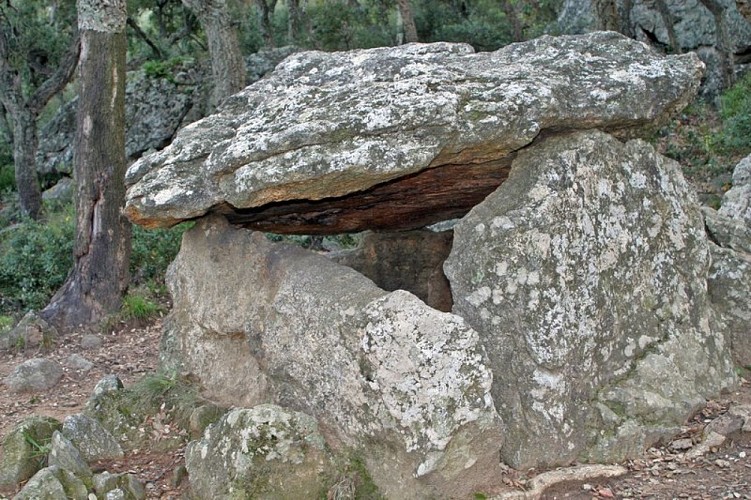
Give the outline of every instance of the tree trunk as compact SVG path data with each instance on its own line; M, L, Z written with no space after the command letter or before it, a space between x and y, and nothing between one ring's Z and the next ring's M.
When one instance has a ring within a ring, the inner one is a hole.
M127 43L125 32L126 16L125 0L112 0L106 3L99 0L78 0L78 8L82 47L79 71L79 98L75 144L74 174L77 184L75 261L74 268L64 284L40 315L65 332L80 325L94 325L119 310L122 296L127 287L130 246L130 224L121 214L125 193L124 179L125 169L125 58Z
M293 44L299 40L302 32L299 0L287 0L288 12L288 38L290 43Z
M522 23L518 9L517 1L513 0L504 0L501 4L502 10L511 24L513 41L518 42L523 41L523 28Z
M725 16L725 8L721 1L715 0L700 0L703 5L712 13L715 21L716 35L716 46L721 58L721 68L723 84L723 88L729 88L734 82L734 66L732 45Z
M244 88L246 84L246 70L235 28L232 24L226 0L182 0L184 5L190 9L197 17L206 34L211 61L213 82L213 89L211 103L212 107L216 107L226 98Z
M271 0L269 4L266 0L255 0L255 3L259 10L261 22L262 35L267 47L274 47L273 30L271 19L273 13L276 5L276 0Z
M6 39L7 33L3 30L0 34L0 99L11 120L13 140L13 153L16 185L19 197L21 213L34 219L39 217L41 209L41 193L36 168L36 155L38 144L36 121L42 110L52 97L60 92L70 80L77 64L80 45L78 34L75 35L71 45L53 74L40 85L28 98L24 98L23 83L20 74L10 66L10 55Z
M36 219L40 216L42 197L36 169L36 155L38 144L36 124L36 116L24 105L12 111L13 131L13 154L16 188L18 193L21 212L26 216Z
M418 37L411 6L409 0L397 0L399 11L402 19L405 39L406 43L418 42Z

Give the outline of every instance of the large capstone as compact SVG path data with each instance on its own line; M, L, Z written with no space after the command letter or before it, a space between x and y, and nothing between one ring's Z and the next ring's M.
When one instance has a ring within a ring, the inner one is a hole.
M373 229L411 229L463 215L505 180L515 152L542 136L564 130L598 128L623 134L635 132L685 106L695 94L704 67L694 54L662 57L643 44L613 33L595 33L583 36L544 37L487 53L475 53L468 44L416 44L339 53L308 52L291 55L270 75L227 100L217 113L182 129L169 147L139 160L128 169L126 214L133 222L149 227L164 227L211 212L224 213L230 221L255 229L282 233L327 234Z
M678 165L639 140L623 143L602 132L591 131L553 137L518 155L508 181L456 225L453 250L444 266L454 294L454 312L467 320L480 334L494 373L493 397L509 431L501 454L508 463L518 467L562 464L577 460L616 461L640 454L650 444L677 431L686 418L711 396L735 382L728 349L707 293L707 278L711 261L701 214Z

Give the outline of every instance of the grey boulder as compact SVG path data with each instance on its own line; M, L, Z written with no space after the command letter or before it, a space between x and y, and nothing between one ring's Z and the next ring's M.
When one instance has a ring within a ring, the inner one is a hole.
M47 390L55 386L59 382L63 375L63 370L60 364L54 361L43 358L34 358L26 361L17 366L5 379L5 383L11 391L16 393L31 392L39 392Z
M453 250L444 266L454 294L454 310L479 332L495 377L492 391L495 403L508 428L501 457L515 467L565 464L574 460L617 461L640 454L648 445L677 431L682 422L710 396L733 385L735 377L729 351L706 289L711 259L700 211L677 163L661 156L641 140L623 143L602 132L592 131L551 138L517 156L508 181L456 225Z
M81 456L87 461L92 461L106 459L118 458L124 455L123 451L120 445L114 438L98 421L83 414L77 414L66 417L63 423L62 434L66 438L80 451Z
M243 400L246 407L270 401L314 416L348 449L359 450L367 443L366 464L376 483L394 496L422 495L452 487L472 489L472 480L457 479L498 465L498 450L503 440L503 429L490 396L492 378L477 334L459 317L432 309L406 291L385 292L359 273L298 247L269 242L262 234L230 226L222 217L205 217L184 235L180 253L170 268L167 279L175 304L167 323L161 354L165 368L196 375L209 398L231 405Z
M250 409L235 409L207 428L202 439L190 443L186 450L185 461L189 476L191 492L195 498L315 498L325 489L326 475L333 465L325 449L324 440L319 431L315 419L302 413L289 412L275 405L260 405Z

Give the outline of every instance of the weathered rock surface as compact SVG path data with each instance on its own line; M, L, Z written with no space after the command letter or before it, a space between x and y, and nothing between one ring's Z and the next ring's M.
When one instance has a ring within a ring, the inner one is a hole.
M643 141L620 142L605 133L592 131L551 138L518 155L508 181L456 225L453 250L444 267L454 294L454 312L467 320L480 334L494 372L493 397L508 430L501 457L516 467L564 464L574 460L615 461L640 454L646 446L675 432L686 417L710 396L735 383L729 352L706 290L710 253L700 212L676 163L661 156Z
M34 358L26 361L17 366L5 379L5 384L11 391L16 393L29 392L39 392L52 388L59 382L63 375L63 370L60 364L55 361L43 358Z
M82 457L87 461L92 461L122 457L124 454L120 445L109 432L98 421L83 414L77 414L66 417L63 423L62 434L66 438L78 449Z
M136 479L135 475L124 473L114 473L105 472L94 475L93 480L94 489L99 498L111 499L118 498L125 500L141 500L146 498L146 491L142 483Z
M12 500L69 499L83 500L88 498L88 492L86 487L82 480L69 471L58 466L52 465L41 470L34 475L19 493Z
M171 267L167 279L175 304L167 323L162 353L166 368L195 374L212 399L248 406L271 401L316 417L346 448L357 449L367 443L366 463L377 484L394 497L419 496L457 486L471 492L473 474L497 466L498 450L503 440L502 427L490 398L491 378L477 334L459 317L434 310L406 291L387 293L359 273L301 248L269 242L262 234L232 227L221 217L204 218L185 234L179 255Z
M260 405L250 409L234 409L218 422L208 427L201 440L191 442L186 449L185 462L189 474L191 493L196 498L316 498L326 491L327 475L334 467L315 419L300 412L289 412L275 405Z
M48 458L48 465L52 466L55 465L67 470L84 481L92 485L92 472L85 460L82 458L80 453L73 444L58 431L55 431L52 436L51 445L51 449Z
M46 190L41 194L44 201L49 203L64 204L71 202L74 198L75 192L75 181L70 177L63 177L52 187Z
M620 26L624 33L628 30L637 39L673 53L695 51L708 67L702 87L702 94L712 96L717 95L723 88L721 52L725 43L718 40L716 22L713 15L700 0L666 0L667 16L662 15L659 4L651 0L633 0L628 3L622 0L615 0L615 4L623 20L628 17L628 26ZM717 2L725 11L724 20L729 38L727 44L736 65L740 68L747 67L750 61L749 50L751 46L751 24L743 18L734 0L721 0ZM591 0L565 0L561 8L557 24L557 31L568 34L579 34L601 29L602 23ZM670 24L677 47L673 47L668 25ZM630 5L630 11L626 12L626 4Z
M34 311L29 311L10 332L0 337L0 349L23 349L36 347L47 341L50 341L57 336L57 330L43 319Z
M709 296L723 323L726 336L729 341L734 362L741 367L751 367L751 226L728 219L710 209L704 209L705 221L708 231L717 245L709 243L712 261L707 283Z
M712 263L707 283L710 297L725 326L734 361L740 367L751 367L751 154L738 163L733 174L733 187L725 193L720 210L716 212L708 208L703 209L704 220L708 235L714 244L710 244Z
M125 212L132 221L149 227L166 226L213 211L226 214L232 222L267 231L308 234L345 232L366 229L410 229L462 215L504 181L515 152L544 135L566 129L600 128L615 132L633 132L682 107L695 95L703 67L695 55L659 57L645 45L613 33L595 33L578 37L547 37L508 46L494 53L473 53L470 46L459 44L416 44L343 53L306 52L289 56L272 74L229 99L218 112L183 129L168 148L140 159L127 171L128 199Z
M352 268L369 278L378 286L388 291L403 290L409 291L433 308L446 312L451 311L452 301L450 286L443 272L443 263L450 252L453 235L451 231L436 232L427 230L393 232L367 232L356 249L325 254L334 261Z
M731 189L726 192L723 198L719 213L733 220L744 223L751 231L751 154L738 163L733 172L733 185Z
M48 443L54 432L60 430L61 422L51 418L34 416L26 419L17 425L3 440L3 449L2 462L0 462L0 486L15 486L33 476L41 467L37 449L32 445L31 440L41 445Z

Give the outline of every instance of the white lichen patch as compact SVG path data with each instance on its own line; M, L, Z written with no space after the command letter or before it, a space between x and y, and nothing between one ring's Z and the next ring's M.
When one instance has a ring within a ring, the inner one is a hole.
M485 356L476 332L467 326L461 318L426 307L419 299L404 291L395 291L370 304L366 310L369 321L365 329L362 345L365 358L381 391L381 400L389 416L401 430L407 451L416 451L431 458L425 460L418 475L432 470L432 464L448 444L459 428L481 418L494 419L495 410L489 395L493 375L484 363Z
M541 447L556 449L563 462L581 455L600 438L591 428L593 404L611 381L618 380L630 389L607 393L607 404L626 409L630 417L671 423L686 417L684 401L726 383L725 374L707 380L713 365L733 376L721 343L713 341L706 286L708 257L703 225L689 188L676 167L640 140L624 144L598 131L547 140L518 156L508 181L456 226L453 250L444 267L456 297L455 310L478 331L488 351L496 379L493 396L511 435L503 456L523 466L548 459L534 451ZM638 389L654 385L647 400L639 400ZM651 69L642 68L628 78L643 78ZM630 436L650 436L649 425ZM646 353L657 353L647 367ZM489 223L492 231L473 230ZM680 383L663 383L681 377Z

